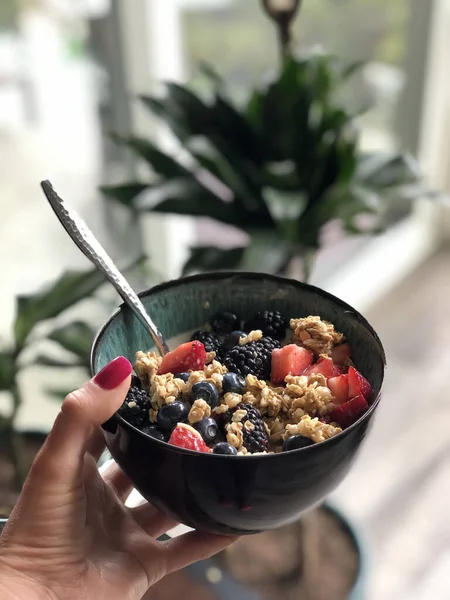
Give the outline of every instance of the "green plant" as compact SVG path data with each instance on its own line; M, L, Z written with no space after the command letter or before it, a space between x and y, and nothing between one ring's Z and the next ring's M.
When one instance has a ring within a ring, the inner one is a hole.
M95 269L87 271L68 271L55 280L48 288L31 295L20 296L16 298L16 314L13 327L13 342L0 348L0 392L6 392L10 398L10 410L0 415L0 437L5 444L14 468L15 478L15 485L18 491L24 481L25 471L21 436L15 428L18 414L23 402L19 377L31 367L54 368L66 370L75 368L82 371L88 378L90 370L90 349L98 324L88 317L93 314L99 321L106 316L105 309L108 305L104 296L100 297L96 294L105 283L104 276ZM45 391L57 400L62 400L69 390L65 389L49 389ZM132 268L142 266L143 262L141 258L133 263Z
M187 87L168 82L164 99L147 96L140 97L145 106L166 123L178 139L180 148L177 156L167 154L150 140L135 136L125 138L116 136L118 142L127 146L150 166L154 179L101 188L103 193L135 211L149 211L211 218L246 233L248 242L238 247L199 246L193 247L183 272L235 268L285 273L294 257L302 257L304 267L304 279L309 279L316 254L320 246L323 227L331 221L339 221L348 234L375 233L382 229L386 208L400 198L412 200L429 192L421 183L418 165L412 156L402 154L362 153L358 146L358 117L362 113L345 108L345 85L362 65L358 63L343 68L334 56L317 54L299 58L292 56L290 33L292 21L300 5L299 1L284 4L286 8L271 8L269 0L263 0L264 8L278 28L282 60L280 72L270 81L251 93L245 107L236 106L227 93L226 85L210 66L205 70L212 86L211 98L205 99Z
M76 367L81 368L88 372L89 347L94 334L92 326L85 321L77 320L58 325L57 319L80 302L90 298L104 282L103 276L93 269L87 272L70 271L64 274L45 290L32 295L20 296L16 298L16 315L14 323L14 338L12 344L2 348L0 352L0 391L9 393L11 401L11 408L6 414L0 415L0 429L2 437L6 442L15 471L16 486L19 490L24 477L20 437L15 427L16 420L22 404L22 398L19 382L19 375L26 369L33 365L45 367L71 368ZM40 349L44 340L53 341L54 349L48 348L42 353Z

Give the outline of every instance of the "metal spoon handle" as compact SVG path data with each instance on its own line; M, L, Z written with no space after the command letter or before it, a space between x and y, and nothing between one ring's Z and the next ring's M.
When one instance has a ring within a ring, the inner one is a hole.
M123 299L150 333L161 356L168 352L168 348L161 333L147 313L142 303L137 295L104 249L79 215L60 198L49 181L42 181L41 186L53 210L66 231L81 251L112 284Z

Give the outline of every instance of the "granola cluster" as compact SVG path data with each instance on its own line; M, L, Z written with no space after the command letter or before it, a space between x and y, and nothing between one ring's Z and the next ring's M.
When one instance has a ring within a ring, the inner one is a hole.
M226 420L225 432L226 440L241 456L250 453L244 442L246 435L255 434L255 425L247 416L247 412L239 405L250 405L258 410L263 420L265 433L269 440L268 452L280 452L284 442L293 436L300 435L317 443L330 438L342 431L338 423L332 422L331 415L336 406L335 399L327 383L327 379L321 372L308 375L287 375L282 384L276 385L250 374L245 377L245 390L242 394L230 391L223 393L222 384L227 368L216 359L215 352L208 352L205 367L201 370L189 372L187 381L176 377L172 373L158 374L161 358L153 352L137 352L136 357L135 372L150 391L150 422L155 424L160 407L181 399L190 405L187 421L191 427L210 417ZM290 320L291 340L287 343L293 343L312 351L316 357L328 356L333 347L344 342L344 336L335 330L332 324L315 316ZM203 399L196 399L190 404L189 399L193 385L202 381L212 383L219 392L219 404L213 408ZM257 342L263 338L262 330L253 330L239 340L241 346Z
M290 319L290 327L293 331L293 341L298 344L312 351L317 356L324 354L329 354L332 348L344 341L344 335L336 331L333 324L323 320L318 316L309 316L305 318Z

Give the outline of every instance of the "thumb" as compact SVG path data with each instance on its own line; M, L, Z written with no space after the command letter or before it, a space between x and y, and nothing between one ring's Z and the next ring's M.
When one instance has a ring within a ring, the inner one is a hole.
M51 481L61 484L77 481L83 466L83 458L89 440L98 427L112 416L121 407L129 388L132 365L125 357L118 357L105 366L95 377L79 389L72 392L65 398L60 412L47 439L37 457L32 470L39 472L40 476L45 478L47 484Z

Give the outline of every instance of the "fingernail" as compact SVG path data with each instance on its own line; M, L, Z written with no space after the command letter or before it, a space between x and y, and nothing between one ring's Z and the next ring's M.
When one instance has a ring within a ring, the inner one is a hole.
M131 373L133 368L130 362L124 356L119 356L113 360L100 371L94 378L94 383L104 390L112 390L119 386Z

